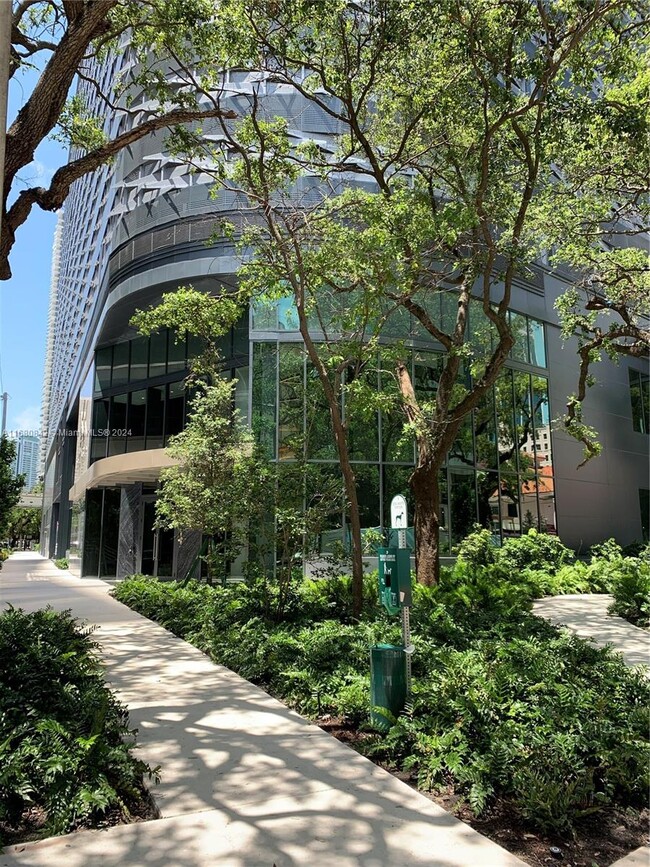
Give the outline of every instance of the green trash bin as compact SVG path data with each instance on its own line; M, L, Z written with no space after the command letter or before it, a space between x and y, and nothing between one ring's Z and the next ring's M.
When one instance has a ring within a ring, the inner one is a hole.
M406 677L406 655L403 647L389 644L382 644L371 647L371 724L380 731L387 731L404 708L407 694Z

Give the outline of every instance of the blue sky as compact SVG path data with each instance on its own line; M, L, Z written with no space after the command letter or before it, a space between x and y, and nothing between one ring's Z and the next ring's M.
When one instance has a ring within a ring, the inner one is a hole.
M3 388L9 395L7 430L39 429L40 414L49 294L52 244L57 215L34 208L25 224L18 230L10 261L13 274L11 280L0 283L0 352ZM29 185L39 184L47 186L54 170L66 161L66 151L58 142L46 141L37 149L35 162L21 174ZM37 72L27 71L10 84L8 119L10 125L34 82ZM14 190L19 191L23 187L15 183Z

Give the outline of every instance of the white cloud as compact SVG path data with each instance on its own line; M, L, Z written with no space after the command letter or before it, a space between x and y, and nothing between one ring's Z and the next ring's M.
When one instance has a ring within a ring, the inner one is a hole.
M8 432L14 431L19 432L24 431L37 432L40 428L40 407L36 405L32 405L22 409L14 415L11 415L7 425Z

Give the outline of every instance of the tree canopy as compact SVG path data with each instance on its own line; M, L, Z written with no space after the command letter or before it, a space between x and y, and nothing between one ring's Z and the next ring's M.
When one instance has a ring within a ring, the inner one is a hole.
M0 280L11 277L9 259L16 233L34 206L50 211L60 209L74 181L112 159L123 148L154 131L221 115L222 111L211 102L201 104L200 93L215 77L211 57L203 67L192 46L203 42L211 28L215 9L213 0L194 0L182 3L171 0L19 0L14 5L12 21L10 79L27 67L40 69L38 81L7 130L4 176L4 195L0 249ZM52 134L70 146L70 160L55 172L48 187L23 185L20 174L32 161L39 143ZM115 53L129 56L128 74L105 81L101 73L102 63ZM106 118L122 118L117 132L110 133Z
M417 441L418 460L410 483L415 499L419 575L426 581L435 581L438 560L439 470L460 434L465 419L486 399L519 338L509 312L515 281L526 277L537 259L570 267L585 285L601 287L582 308L583 320L570 319L571 297L561 305L566 334L597 325L590 317L596 295L624 320L603 348L631 353L648 351L638 307L647 289L647 254L642 245L647 221L648 119L647 4L619 0L492 3L461 0L401 3L383 0L372 3L236 0L218 7L216 34L228 64L258 71L269 87L286 87L303 95L337 130L335 146L317 137L294 147L286 121L268 114L260 85L249 93L250 111L237 124L222 122L222 139L215 144L196 138L193 156L204 171L207 156L216 163L215 182L244 191L259 216L242 234L242 250L254 251L239 274L250 297L293 295L306 343L322 341L325 324L344 339L359 338L358 322L374 321L374 334L362 328L364 347L379 334L390 336L391 321L402 317L439 345L442 354L434 394L419 396L400 346L393 349L394 383L409 429ZM337 361L320 375L324 390ZM618 304L615 287L633 286ZM336 399L328 401L336 432Z

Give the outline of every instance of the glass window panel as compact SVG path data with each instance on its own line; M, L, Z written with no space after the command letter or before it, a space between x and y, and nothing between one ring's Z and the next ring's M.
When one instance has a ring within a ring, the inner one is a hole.
M335 459L337 455L333 432L329 407L317 372L311 363L307 360L306 375L306 439L307 457L311 459Z
M84 531L82 575L97 577L99 573L99 552L102 522L102 512L103 490L91 489L86 492L85 524Z
M470 306L469 333L469 341L473 354L474 358L484 363L486 363L493 349L497 344L499 339L497 330L493 323L486 317L478 302Z
M277 330L276 302L266 299L257 299L252 302L252 328L256 330Z
M533 413L535 429L534 446L536 466L538 470L543 467L552 467L552 454L551 431L548 385L546 378L532 376Z
M190 360L198 357L203 351L204 344L202 339L196 335L188 334L187 343L187 355Z
M279 299L277 303L278 330L283 331L296 331L299 327L297 310L296 309L293 296L289 296Z
M291 460L302 456L303 449L304 399L304 352L301 344L279 344L279 383L278 460Z
M162 448L163 444L163 431L166 386L159 386L157 387L150 387L147 391L146 439L146 449Z
M648 374L639 370L628 369L632 411L633 429L638 432L645 433L650 432L650 386Z
M168 391L165 416L165 443L171 435L172 436L181 432L183 428L185 385L183 380L178 382L170 383L167 387Z
M448 463L451 465L463 465L469 467L474 467L474 448L471 416L467 416L461 424L458 432L448 456Z
M514 402L513 395L513 371L509 369L503 369L496 382L494 390L497 415L499 463L500 468L506 472L516 472L517 466L515 438Z
M521 531L523 535L531 529L539 530L538 490L540 482L536 476L530 477L521 479L520 488L521 518Z
M125 452L127 435L127 414L128 394L115 395L111 398L110 415L110 435L108 447L108 455L122 454Z
M342 525L344 496L343 495L343 484L338 464L314 463L306 465L305 482L305 500L307 507L319 511L320 520L312 531L308 545L310 554L314 556L335 553L343 543L343 529Z
M113 346L97 350L95 357L95 379L94 388L95 392L102 392L111 387L111 376L112 366Z
M104 500L102 515L102 524L100 562L100 577L110 578L116 576L117 562L117 551L119 534L120 514L121 488L103 490Z
M554 478L552 474L552 468L548 467L544 467L539 471L537 479L538 497L538 506L540 530L550 534L557 534L557 528L555 506L554 483Z
M115 345L113 355L112 387L127 384L129 372L129 353L130 343L127 341Z
M476 510L476 498L474 472L466 473L459 471L450 471L450 485L451 483L450 502L451 544L455 546L470 533L477 519Z
M249 374L249 366L237 368L235 374L236 379L235 390L235 407L242 422L248 423L248 406L249 384L250 377Z
M441 303L441 318L440 320L443 332L450 334L454 331L455 327L458 310L458 295L453 291L446 291L441 293L440 297Z
M277 364L277 345L273 343L255 343L253 349L252 415L252 429L257 439L269 458L275 458L276 428L276 386Z
M166 329L164 331L152 334L150 338L149 367L149 378L166 374L167 334Z
M499 532L499 487L498 474L493 471L486 472L479 470L476 475L477 489L477 501L478 521L481 526L489 529L498 536Z
M425 311L435 326L440 326L441 314L441 293L434 290L432 290L414 299ZM413 335L422 338L433 340L431 334L414 314L411 320L411 330Z
M532 417L530 393L530 375L519 371L513 371L514 412L515 416L515 439L516 447L519 453L519 468L523 475L528 473L535 463L534 456L533 421Z
M109 405L110 403L108 399L94 400L93 411L93 416L91 452L91 463L96 460L105 457L107 452L108 427L109 419Z
M545 335L544 330L544 324L536 319L528 318L529 338L530 363L541 367L546 367Z
M530 360L528 348L528 338L527 317L521 314L510 311L510 326L515 342L511 352L511 357L515 360L528 363Z
M127 439L127 452L139 451L145 449L145 428L147 393L147 389L131 392L129 397L128 420L130 435Z
M493 469L498 467L498 448L494 389L490 388L480 401L474 413L476 464L481 467Z
M419 401L434 402L437 391L440 374L442 370L443 362L441 353L419 351L414 354L414 390Z
M350 366L346 374L346 387L350 385L353 391L352 397L347 393L345 400L345 411L348 428L348 438L351 460L356 461L368 461L375 462L379 461L378 438L379 412L375 411L368 411L364 408L369 404L364 397L364 392L367 388L374 397L377 391L377 372L373 365L370 370L361 374L360 391L355 391L355 381L356 372L354 368Z
M232 336L232 356L236 358L240 364L242 360L248 360L249 350L249 344L248 321L247 317L241 317L235 324L231 330Z
M381 524L380 509L380 475L378 465L361 464L354 467L361 524L362 529L379 529Z
M520 514L519 491L519 478L515 475L505 474L501 474L498 515L503 539L504 538L520 535Z
M142 336L131 341L130 379L131 382L142 380L147 378L148 372L149 339L150 338Z
M185 334L180 335L176 332L171 330L168 333L168 350L167 372L171 373L185 370L186 364L186 338Z

